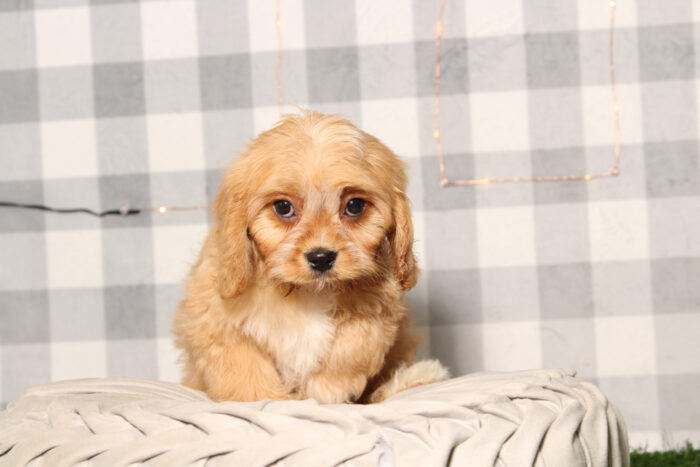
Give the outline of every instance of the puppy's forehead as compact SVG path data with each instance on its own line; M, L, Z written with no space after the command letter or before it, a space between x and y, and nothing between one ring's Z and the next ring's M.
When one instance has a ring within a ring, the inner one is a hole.
M299 190L315 189L321 191L340 190L348 186L363 186L367 189L371 189L380 182L369 160L368 148L364 139L365 135L354 127L347 125L340 125L331 129L323 128L314 132L314 128L279 135L268 148L264 148L260 158L265 167L265 176L262 184L266 187L277 186L281 188L292 186Z

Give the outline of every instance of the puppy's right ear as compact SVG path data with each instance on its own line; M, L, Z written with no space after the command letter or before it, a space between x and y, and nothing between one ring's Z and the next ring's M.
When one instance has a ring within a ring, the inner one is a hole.
M215 231L215 237L218 253L218 282L220 295L224 298L230 298L242 293L254 273L253 249L247 234L248 215L245 194L244 181L237 178L233 172L229 171L224 178L220 189L214 201Z

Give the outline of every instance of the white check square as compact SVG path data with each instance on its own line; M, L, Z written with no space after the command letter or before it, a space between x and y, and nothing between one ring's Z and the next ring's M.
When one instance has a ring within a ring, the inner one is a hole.
M37 64L40 68L47 67L68 66L90 64L92 57L90 30L90 15L87 7L72 7L74 8L40 9L34 12L34 20L35 24ZM8 47L7 43L2 47Z
M141 6L141 29L144 59L150 60L180 58L197 56L198 52L197 27L197 14L195 2L190 0L188 1L165 1L143 2Z
M63 231L46 231L48 285L49 289L103 287L102 239L101 232L97 230L86 230L74 231L67 230Z
M202 117L200 113L182 113L174 114L151 115L147 117L149 155L150 167L152 171L161 172L195 170L203 170L205 165L203 144L203 128Z
M97 175L97 156L96 130L94 120L68 120L66 121L44 122L40 125L41 136L42 162L43 177L49 179L83 177L93 177Z
M477 152L522 151L528 150L530 145L528 103L527 96L524 91L507 91L505 92L493 92L475 93L470 96L470 119L473 150Z

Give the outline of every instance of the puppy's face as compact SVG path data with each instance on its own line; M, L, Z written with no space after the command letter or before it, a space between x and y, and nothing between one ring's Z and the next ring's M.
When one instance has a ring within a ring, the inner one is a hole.
M308 112L302 116L289 117L276 127L258 137L228 172L216 202L220 249L237 249L228 260L222 254L224 274L219 280L223 289L227 280L232 281L231 295L239 292L250 279L256 264L262 265L265 276L278 283L319 290L364 278L379 278L394 273L405 288L411 288L415 279L415 266L411 249L412 230L405 190L406 180L402 164L395 155L376 139L362 132L345 120ZM234 272L244 270L240 278Z

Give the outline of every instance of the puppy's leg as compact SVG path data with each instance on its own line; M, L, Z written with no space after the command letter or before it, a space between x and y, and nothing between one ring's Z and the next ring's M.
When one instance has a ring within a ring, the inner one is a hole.
M388 350L389 343L393 342L397 326L387 326L379 320L357 318L348 320L339 324L329 353L318 371L309 377L302 387L301 396L314 398L321 403L333 403L354 402L361 396L365 389L368 378L379 371L383 363L385 355Z
M201 380L205 390L212 399L218 401L228 400L235 401L254 401L266 399L289 399L295 397L283 384L275 367L270 359L257 345L245 338L239 336L235 342L228 342L224 345L213 344L206 352L201 353L195 364L196 368L201 373Z
M449 377L449 373L447 369L441 365L439 361L435 360L423 360L408 366L401 366L393 373L390 379L378 387L369 397L369 403L375 403L380 402L402 391L422 385L429 384L445 380Z

